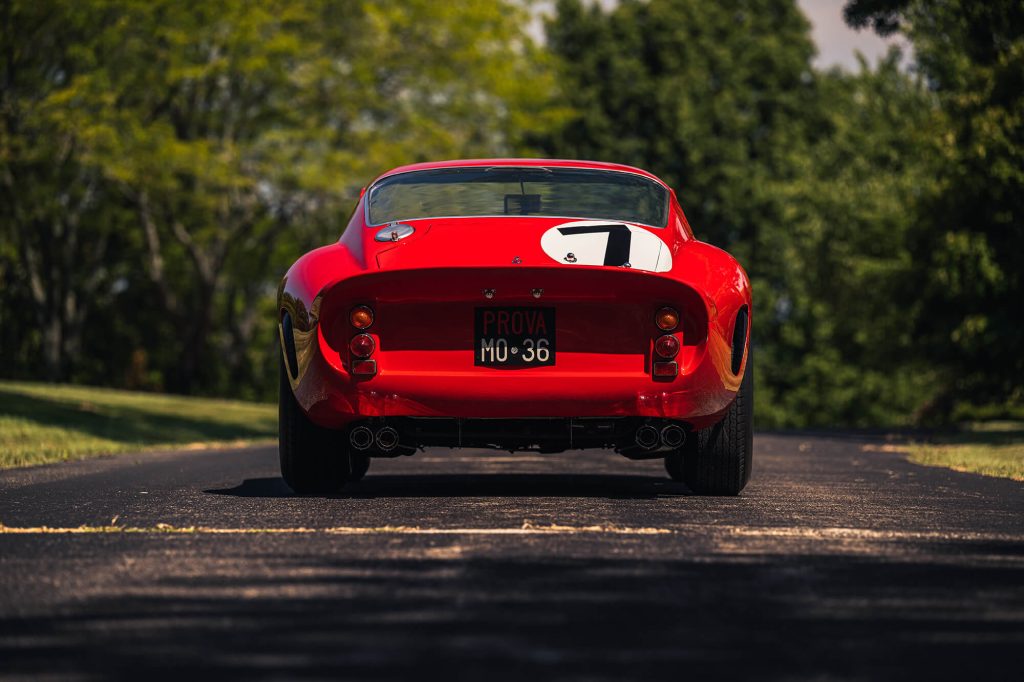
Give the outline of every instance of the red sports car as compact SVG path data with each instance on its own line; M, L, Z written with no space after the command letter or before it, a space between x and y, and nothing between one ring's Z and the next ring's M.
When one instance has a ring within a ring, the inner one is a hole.
M279 288L281 359L280 410L280 462L284 479L296 493L329 493L365 475L371 458L410 455L425 447L478 447L555 453L570 449L611 448L631 459L664 458L668 474L697 493L735 495L746 485L752 468L752 374L749 344L751 289L743 268L726 252L696 240L673 191L654 175L629 166L585 161L522 159L483 159L419 164L397 168L380 176L364 190L340 242L306 253L290 268Z

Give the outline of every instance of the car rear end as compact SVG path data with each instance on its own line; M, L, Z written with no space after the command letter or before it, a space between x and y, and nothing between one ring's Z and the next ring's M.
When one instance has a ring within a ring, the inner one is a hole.
M314 431L346 437L349 458L410 454L426 446L466 446L551 452L575 448L612 448L631 458L668 457L696 439L692 436L725 418L740 389L748 337L750 290L745 274L727 253L695 241L670 190L651 175L632 169L591 162L480 161L435 164L399 169L376 181L365 193L340 243L312 253L290 270L281 288L281 332L289 396Z
M317 358L305 380L319 389L308 410L312 418L325 426L350 427L358 421L377 425L396 418L560 420L628 420L636 428L603 427L617 448L635 442L635 430L646 420L676 422L688 427L712 419L726 407L737 388L719 361L732 351L721 337L709 334L707 303L694 289L667 277L626 269L519 267L420 269L373 273L342 280L324 294L320 311ZM566 421L562 430L589 430ZM592 442L576 439L575 447Z

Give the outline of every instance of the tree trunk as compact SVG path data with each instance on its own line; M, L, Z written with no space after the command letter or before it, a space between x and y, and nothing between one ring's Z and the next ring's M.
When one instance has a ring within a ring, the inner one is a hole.
M212 329L212 320L216 293L219 288L219 281L200 283L197 306L188 317L189 322L186 326L179 367L173 387L176 392L191 394L198 388L200 375L203 369L202 362L206 354L209 335Z

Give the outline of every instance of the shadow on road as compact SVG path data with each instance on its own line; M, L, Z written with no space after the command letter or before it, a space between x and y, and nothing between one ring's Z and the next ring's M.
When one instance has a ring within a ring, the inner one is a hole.
M185 677L228 679L620 679L981 679L1019 669L1020 615L1019 571L1013 567L973 566L813 555L707 556L666 561L629 558L543 559L346 559L304 555L295 547L277 547L254 564L240 562L218 575L218 562L229 561L241 548L214 549L217 561L178 567L177 574L138 584L118 595L75 602L70 609L37 617L0 617L0 655L7 675L24 676L62 671L93 678ZM195 561L197 540L182 540L178 562ZM166 566L169 559L155 542L152 549Z
M686 487L665 477L628 475L594 474L494 474L481 474L370 475L361 482L348 485L338 497L359 499L391 497L395 498L466 497L544 497L624 499L649 499L686 496L690 494ZM294 495L281 478L256 478L247 480L232 488L205 490L210 494L263 498L289 497Z

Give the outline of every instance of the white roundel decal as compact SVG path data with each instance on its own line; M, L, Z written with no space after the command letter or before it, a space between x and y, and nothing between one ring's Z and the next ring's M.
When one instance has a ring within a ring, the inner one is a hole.
M625 267L654 272L666 272L672 268L672 259L667 244L655 234L641 227L613 221L586 220L563 223L546 230L541 239L541 247L549 257L564 264L577 265L603 265Z

